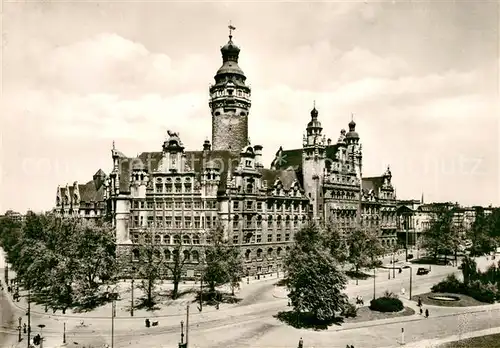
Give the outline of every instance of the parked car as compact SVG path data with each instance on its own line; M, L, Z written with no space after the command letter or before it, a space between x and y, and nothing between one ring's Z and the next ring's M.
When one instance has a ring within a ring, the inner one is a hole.
M429 273L430 271L429 269L425 268L418 268L417 273L417 275L425 275Z

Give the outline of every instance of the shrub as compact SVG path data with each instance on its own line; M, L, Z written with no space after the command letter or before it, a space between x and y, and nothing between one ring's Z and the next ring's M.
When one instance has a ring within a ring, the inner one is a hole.
M357 316L357 312L358 308L353 304L351 303L347 303L343 309L341 313L341 316L348 318L352 317L353 318Z
M464 293L464 288L463 283L459 280L458 280L454 274L449 274L445 279L434 285L431 287L432 292L451 293Z
M370 308L372 310L382 312L398 312L403 310L404 308L403 303L396 296L395 298L393 294L388 293L392 296L386 297L387 296L376 298L378 299L371 300L369 309Z
M489 283L483 283L479 280L471 281L469 288L467 289L468 295L479 301L487 303L494 303L497 298L498 290L496 285L492 283L488 282Z

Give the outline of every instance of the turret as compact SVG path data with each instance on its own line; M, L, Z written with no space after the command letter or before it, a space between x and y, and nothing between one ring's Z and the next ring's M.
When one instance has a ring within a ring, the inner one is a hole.
M235 28L229 25L230 33L228 43L221 48L222 59L223 63L215 75L215 84L210 87L210 100L209 105L212 115L212 146L213 150L226 150L237 154L248 142L248 116L251 105L250 95L251 93L250 87L245 84L246 77L238 64L240 49L236 46L232 40L232 32Z

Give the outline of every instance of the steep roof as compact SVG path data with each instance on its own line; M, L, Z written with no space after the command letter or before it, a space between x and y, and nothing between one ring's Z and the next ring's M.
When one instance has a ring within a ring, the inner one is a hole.
M267 182L267 186L271 188L275 181L279 179L282 183L285 190L289 190L295 180L299 183L302 189L302 184L300 181L296 171L294 169L290 168L282 170L274 170L261 168L260 172L262 175L262 180L265 180Z
M302 155L303 149L298 149L284 150L280 147L276 154L271 166L277 169L285 169L290 168L297 169L302 167ZM325 151L325 156L327 159L334 160L336 159L336 153L339 146L338 144L334 144L326 146ZM327 161L328 168L331 164L330 161Z
M368 192L372 189L377 197L378 197L379 190L382 186L384 182L384 177L382 176L378 176L380 177L367 177L362 178L362 185L363 191Z

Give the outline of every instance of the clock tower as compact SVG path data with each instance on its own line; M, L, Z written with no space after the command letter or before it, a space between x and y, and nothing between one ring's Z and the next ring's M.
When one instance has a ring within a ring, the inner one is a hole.
M250 98L251 94L251 90L245 83L246 77L241 69L238 65L238 60L240 49L232 42L232 31L236 29L230 25L229 39L228 43L221 48L223 63L215 75L215 84L210 86L210 100L209 104L212 116L212 150L225 150L239 154L244 147L248 145L248 117L251 104Z

